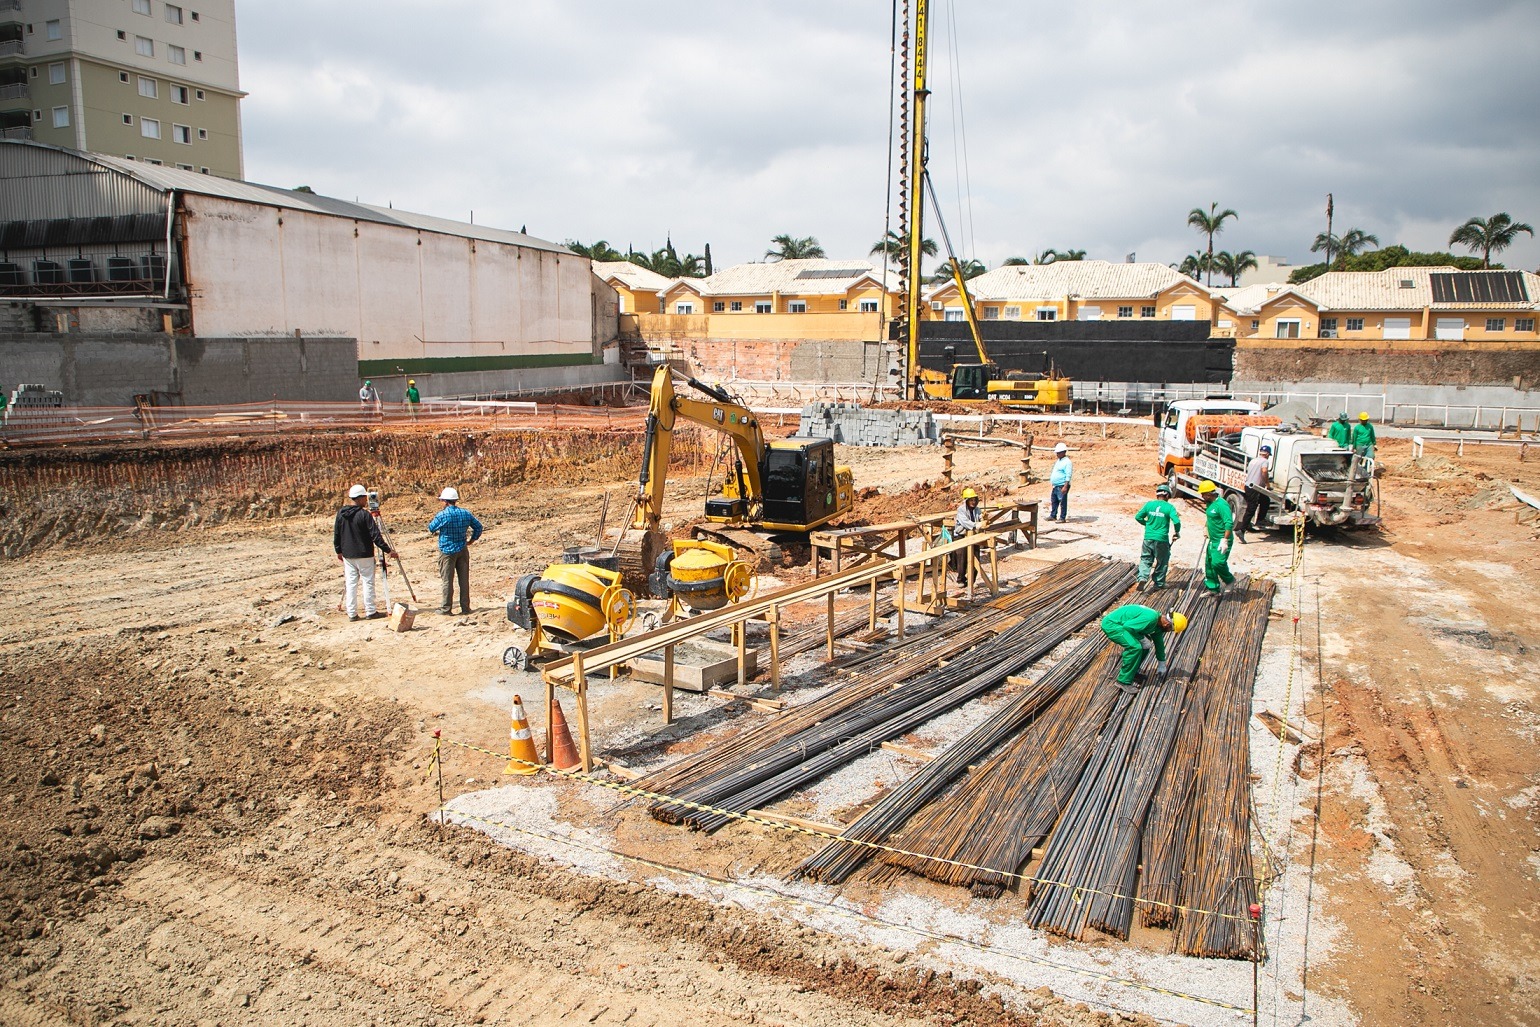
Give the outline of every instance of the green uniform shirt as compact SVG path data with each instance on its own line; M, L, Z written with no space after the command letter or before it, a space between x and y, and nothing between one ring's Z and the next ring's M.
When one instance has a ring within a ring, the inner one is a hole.
M1376 442L1376 435L1372 423L1368 421L1360 421L1352 426L1351 435L1351 444L1353 448L1374 446Z
M1129 604L1113 610L1104 616L1101 622L1102 629L1111 637L1121 632L1136 639L1150 639L1153 643L1157 660L1165 661L1166 655L1164 640L1166 629L1161 628L1159 622L1162 615L1160 611L1140 604Z
M1341 446L1346 448L1349 443L1350 427L1345 421L1333 421L1328 428L1327 437Z
M1216 498L1208 503L1205 514L1208 537L1212 543L1218 543L1233 530L1233 514L1228 503L1223 497L1216 494Z
M410 386L406 391L406 402L410 404L417 404L420 400L420 394L418 389L414 386Z
M1168 541L1168 531L1174 526L1176 534L1179 535L1181 526L1180 517L1175 507L1167 501L1158 499L1147 502L1135 515L1135 520L1145 526L1144 540Z

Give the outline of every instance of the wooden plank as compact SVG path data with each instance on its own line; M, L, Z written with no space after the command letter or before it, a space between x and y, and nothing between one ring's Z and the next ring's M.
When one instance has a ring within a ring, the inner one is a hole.
M630 781L638 779L645 776L643 772L635 770L616 763L611 762L605 765L611 774L619 778L624 781Z
M933 754L889 741L885 741L879 746L883 749L924 762L929 762L936 758Z
M763 809L750 809L746 815L832 836L838 836L845 830L844 825L833 824L815 821L791 815Z

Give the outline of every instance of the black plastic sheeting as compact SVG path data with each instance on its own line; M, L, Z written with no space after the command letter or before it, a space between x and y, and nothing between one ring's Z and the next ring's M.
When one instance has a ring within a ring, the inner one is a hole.
M1033 374L1044 372L1050 359L1058 371L1077 381L1229 384L1234 370L1234 339L1209 338L1210 326L1207 321L1137 321L982 322L980 327L990 358L1005 371L1016 370ZM923 367L945 371L954 363L975 363L978 356L966 322L926 321L921 326L920 362Z

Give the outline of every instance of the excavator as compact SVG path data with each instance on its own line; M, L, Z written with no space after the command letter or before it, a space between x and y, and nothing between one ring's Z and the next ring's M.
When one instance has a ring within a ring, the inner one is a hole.
M757 415L725 390L690 377L684 381L706 399L676 393L672 369L664 365L654 375L633 521L616 546L627 581L645 581L670 556L668 539L660 529L674 426L679 419L728 435L734 450L733 462L718 493L707 498L704 513L709 524L696 527L695 535L773 559L773 546L756 533L804 533L851 511L855 497L851 468L835 464L834 443L831 439L793 436L782 440L765 440Z

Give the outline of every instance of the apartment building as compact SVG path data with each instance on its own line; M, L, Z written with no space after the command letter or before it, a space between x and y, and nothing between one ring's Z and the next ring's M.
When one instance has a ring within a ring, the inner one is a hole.
M1166 265L1157 263L1115 263L1102 260L1079 260L1036 265L1005 265L971 279L967 286L980 321L1138 321L1165 320L1215 322L1215 299L1207 288ZM925 316L930 320L961 321L965 316L959 289L950 281L928 292Z
M237 179L243 176L240 103L234 0L187 0L179 5L155 0L0 0L0 135Z

